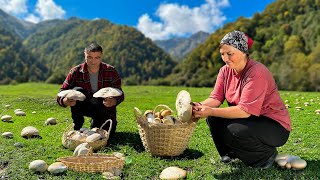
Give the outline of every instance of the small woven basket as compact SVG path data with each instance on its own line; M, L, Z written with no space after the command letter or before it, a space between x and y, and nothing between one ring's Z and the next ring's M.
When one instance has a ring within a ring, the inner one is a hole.
M75 140L68 136L68 133L73 130L74 124L70 124L64 131L63 135L62 136L62 143L64 147L71 150L75 150L76 147L81 144L87 142L85 141ZM110 126L108 130L109 131L103 130L103 134L105 135L105 138L92 142L88 142L89 146L93 148L93 150L98 150L107 145L107 144L109 137L110 131L112 127L112 121L113 120L109 119L100 127L100 129L108 122L110 122Z
M105 172L111 170L112 170L112 168L122 169L125 163L124 159L119 158L114 155L93 153L93 154L82 155L76 156L71 156L59 158L57 160L65 164L68 168L69 169L80 172Z
M187 147L190 139L196 126L196 122L176 124L171 125L159 123L149 123L138 108L134 107L134 112L139 130L140 137L144 147L146 151L151 153L154 156L178 156L182 154ZM168 109L172 111L170 108L165 105L159 105L155 108L162 107Z

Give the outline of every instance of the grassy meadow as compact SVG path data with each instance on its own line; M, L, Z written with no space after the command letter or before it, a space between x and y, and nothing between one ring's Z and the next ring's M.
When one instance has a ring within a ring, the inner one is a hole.
M316 114L315 110L320 108L320 92L281 92L282 99L288 101L293 126L293 130L287 143L282 147L277 149L279 153L287 153L298 156L306 160L308 164L306 168L300 171L283 169L274 164L272 168L265 170L255 169L244 165L240 160L229 164L224 164L219 161L219 157L204 119L199 121L190 141L188 147L182 155L173 158L153 157L143 149L133 111L134 106L143 111L154 108L157 104L165 104L174 109L176 96L180 90L187 90L190 94L193 101L200 101L208 97L211 88L166 87L144 86L126 86L122 88L125 93L125 101L118 106L118 123L116 135L110 141L110 145L97 152L104 153L122 152L127 158L127 162L124 167L121 175L121 179L158 179L162 170L170 166L177 166L188 171L187 179L320 179L320 115ZM13 123L0 122L0 133L13 132L14 136L11 140L0 137L0 179L103 179L100 173L82 173L69 170L65 173L60 175L53 175L48 172L40 173L34 173L27 168L32 160L41 159L45 161L50 165L60 157L71 156L73 152L62 146L61 139L64 129L72 123L69 108L62 108L56 102L56 95L61 85L55 85L36 83L0 86L0 117L7 114L13 116ZM25 139L20 136L21 130L27 126L34 126L39 130L41 138ZM54 117L58 120L58 125L47 126L43 123L50 117ZM16 116L13 111L18 108L26 112L27 116ZM20 141L24 146L17 149L13 144ZM87 118L84 126L89 128L89 118ZM298 106L304 108L299 111L294 108ZM304 102L309 102L311 106L305 106ZM7 109L6 105L11 105Z

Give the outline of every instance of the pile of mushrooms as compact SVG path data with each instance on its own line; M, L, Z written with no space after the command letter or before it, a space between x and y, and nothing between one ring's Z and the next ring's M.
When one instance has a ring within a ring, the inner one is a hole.
M286 154L280 154L275 158L275 162L282 168L298 170L304 169L307 165L307 162L299 157L297 156L290 155Z
M146 110L144 114L145 119L150 123L161 123L171 125L175 124L179 124L189 122L192 120L192 104L190 95L187 91L183 90L181 90L178 94L176 100L176 105L177 115L175 118L173 115L173 111L169 108L159 110L161 111L155 112L157 110ZM138 113L142 114L141 111L136 108L134 109L139 112Z
M144 115L149 123L156 123L156 124L160 123L173 125L174 124L180 124L181 122L172 115L172 111L167 109L161 109L160 111L156 112L155 112L152 110L146 110L144 114Z
M87 129L89 128L82 128L79 130L73 130L68 132L67 137L73 140L83 142L94 142L103 139L107 138L105 134L105 130L97 128Z

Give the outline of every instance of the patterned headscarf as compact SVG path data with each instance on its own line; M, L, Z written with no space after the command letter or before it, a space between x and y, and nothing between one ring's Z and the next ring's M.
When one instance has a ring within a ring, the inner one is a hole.
M253 44L253 40L250 38L244 33L240 31L235 31L237 30L230 32L225 35L222 39L220 43L221 44L226 44L234 47L246 54L248 54L248 50L251 46Z

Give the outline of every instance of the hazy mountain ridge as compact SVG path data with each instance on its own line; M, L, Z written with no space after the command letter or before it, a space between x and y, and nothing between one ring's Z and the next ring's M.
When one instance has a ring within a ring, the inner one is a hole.
M155 40L154 42L166 52L170 54L175 60L179 62L180 61L189 53L200 44L204 42L209 36L211 34L201 31L198 32L192 35L188 38L180 38L182 37L167 39L169 40Z

